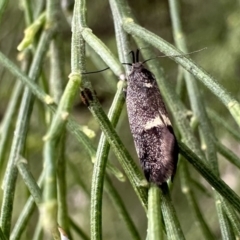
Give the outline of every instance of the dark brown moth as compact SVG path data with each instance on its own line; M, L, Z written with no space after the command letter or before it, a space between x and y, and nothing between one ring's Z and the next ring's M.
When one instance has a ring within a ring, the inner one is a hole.
M142 65L145 62L139 62L139 50L137 50L135 59L134 52L131 52L133 57L133 63L127 65L131 65L131 70L128 76L127 81L126 99L127 109L131 132L132 133L137 153L146 178L150 182L152 182L160 186L170 178L173 179L176 169L178 158L178 146L168 114L159 89L154 75Z

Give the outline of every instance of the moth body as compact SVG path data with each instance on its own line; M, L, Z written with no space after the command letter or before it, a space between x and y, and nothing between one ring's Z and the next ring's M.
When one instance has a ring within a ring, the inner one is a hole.
M132 63L132 68L127 80L128 84L126 92L126 102L130 128L133 136L134 142L139 159L146 178L149 182L153 182L160 186L175 174L178 156L178 146L168 114L155 78L153 74L143 66L141 62Z

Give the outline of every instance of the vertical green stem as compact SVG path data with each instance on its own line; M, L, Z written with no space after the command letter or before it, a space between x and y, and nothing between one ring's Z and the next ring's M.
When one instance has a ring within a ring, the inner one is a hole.
M4 188L2 208L2 212L0 220L0 224L5 235L9 236L10 232L12 211L16 180L17 176L17 170L15 164L18 159L21 154L22 156L24 146L30 117L32 108L33 100L31 91L27 88L25 88L18 116L16 125L15 134L12 145L10 155L6 172L4 179ZM33 82L37 80L41 69L41 65L44 57L47 50L47 47L52 36L52 31L49 29L48 31L44 31L42 35L39 43L37 49L36 54L34 58L29 72L29 76Z
M102 239L102 201L103 185L105 173L105 169L110 148L110 145L102 132L98 146L96 157L96 160L94 164L92 181L91 196L91 239ZM108 117L114 128L118 121L124 102L122 90L122 82L118 82L120 83L112 104L108 113Z
M155 240L159 240L163 239L163 231L161 209L161 204L160 191L158 187L154 184L150 184L150 187L148 193L148 239Z
M184 240L185 238L182 231L180 224L178 219L173 205L171 199L169 192L168 186L166 183L162 185L161 190L162 190L161 197L161 203L162 201L161 207L164 221L166 229L166 232L168 239L177 240Z
M4 13L6 7L9 1L10 0L3 0L1 1L0 2L0 22L1 24L2 17Z
M206 111L205 105L198 87L197 83L190 73L184 70L183 74L184 74L185 79L191 106L192 109L199 122L202 139L206 144L206 153L207 159L211 167L216 174L219 175L217 155L214 140L215 137ZM186 53L187 51L186 42L183 31L181 25L179 6L179 2L176 0L169 0L170 10L173 26L174 39L176 44L179 49ZM221 213L223 209L219 205L219 197L214 193L215 201L218 201L217 208L218 215L219 217L220 227L226 230L229 229L222 224L227 224L228 220L220 218L226 218L226 215ZM204 229L204 225L200 225L204 233L205 233Z

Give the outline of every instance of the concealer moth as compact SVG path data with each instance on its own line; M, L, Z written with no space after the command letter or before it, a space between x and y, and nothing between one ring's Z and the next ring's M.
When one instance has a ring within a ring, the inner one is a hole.
M176 138L173 131L172 125L169 119L168 114L159 89L154 75L143 66L144 62L139 62L139 50L137 50L135 55L133 51L132 52L133 63L125 63L131 66L131 69L127 79L126 100L127 110L130 127L138 157L145 176L147 180L160 186L170 178L172 181L176 171L176 169L178 158L178 146Z

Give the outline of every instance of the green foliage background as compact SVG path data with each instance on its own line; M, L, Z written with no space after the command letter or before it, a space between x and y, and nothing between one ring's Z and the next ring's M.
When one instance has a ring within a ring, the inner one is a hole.
M240 50L239 46L240 32L240 2L228 0L210 1L182 0L180 3L182 27L186 38L189 52L208 47L204 51L196 53L190 56L199 65L216 78L219 83L239 101L240 83L239 77L240 71ZM66 175L66 197L69 217L90 237L90 199L92 172L92 165L86 150L73 136L67 132L65 145ZM10 1L0 18L0 51L19 66L22 59L22 54L18 52L17 47L24 35L25 24L23 3L28 2L34 12L42 1L24 1L16 3L16 1ZM44 155L43 151L44 145L43 138L47 131L52 115L40 101L36 99L31 116L24 152L24 157L28 162L30 170L36 180L43 170ZM174 44L172 25L168 1L146 1L128 0L129 4L140 25L171 43ZM118 53L112 13L108 1L102 0L100 1L87 1L87 25L93 32L111 51L116 57ZM188 168L191 176L195 181L190 184L195 195L202 214L206 221L215 239L228 239L221 234L212 190L210 186L190 164ZM194 216L181 186L179 170L175 178L171 191L172 200L181 226L186 239L203 239L200 228L196 225ZM142 239L146 238L148 220L145 212L129 181L122 182L110 173L112 183L121 196L124 203L139 232ZM66 86L71 69L71 28L69 24L72 16L73 2L67 0L62 2L62 12L58 15L59 26L56 33L61 37L60 56L64 62L63 71L63 85ZM117 212L108 196L104 192L103 197L103 218L102 222L103 230L103 239L132 239L123 221ZM117 79L110 70L105 72L88 76L106 114L110 107L117 88ZM239 128L228 111L218 99L205 87L199 82L198 86L207 109L217 113L217 119L222 119L239 137ZM75 98L71 113L78 123L91 129L96 135L91 141L97 149L101 132L98 122L93 117L81 100L78 93ZM0 64L0 120L4 119L14 86L18 80L5 68ZM237 161L240 161L239 139L234 138L230 132L210 114L212 130L219 141L236 154ZM227 161L218 153L219 172L221 177L239 196L240 192L239 177L239 168ZM13 210L12 223L13 228L30 194L20 174L17 181ZM116 130L122 141L138 164L137 158L129 128L125 106L117 125ZM179 78L179 68L174 62L167 58L152 60L159 61L164 70L166 79L177 89ZM13 137L18 112L18 108L12 119L6 147L2 153L1 172L1 182L3 180ZM51 93L49 81L51 52L49 50L43 62L39 85L44 91ZM96 71L104 68L105 64L91 48L87 46L87 71ZM39 216L38 208L36 208L26 227L21 239L33 239L33 235L37 228ZM188 94L183 85L181 98L186 107L191 111ZM122 170L113 151L110 149L109 160L115 167ZM72 239L89 239L77 234L70 226ZM205 151L204 141L196 128L195 134ZM131 50L139 47L129 35ZM45 30L41 28L35 37L35 45L39 41L40 33ZM162 54L155 48L153 57ZM3 195L2 190L0 195L2 203ZM234 229L230 226L230 232Z

